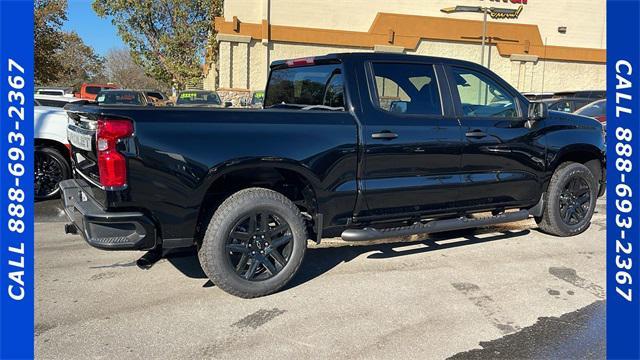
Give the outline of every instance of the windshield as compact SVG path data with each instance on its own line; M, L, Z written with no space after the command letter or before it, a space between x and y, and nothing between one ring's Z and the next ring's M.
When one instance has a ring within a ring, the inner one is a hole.
M221 105L221 100L216 92L202 91L187 91L179 93L176 105Z
M276 69L272 71L264 103L266 108L281 105L292 105L301 107L306 106L325 106L335 108L344 107L343 96L343 85L340 64L328 64L321 65L297 67Z
M599 101L594 103L593 103L586 106L576 111L576 115L577 114L584 116L593 117L601 116L606 114L606 101Z
M142 94L138 92L128 91L106 91L100 93L97 98L98 105L113 105L117 104L122 105L145 105L146 103Z

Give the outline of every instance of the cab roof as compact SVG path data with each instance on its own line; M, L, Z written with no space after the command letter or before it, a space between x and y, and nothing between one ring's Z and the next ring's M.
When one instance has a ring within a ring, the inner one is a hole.
M473 62L449 58L418 55L413 55L401 53L377 52L345 52L341 53L331 53L326 55L306 57L291 59L276 60L271 63L271 68L302 66L311 65L315 63L325 63L350 61L413 61L418 62L441 63L463 65L467 67L482 68L482 66Z

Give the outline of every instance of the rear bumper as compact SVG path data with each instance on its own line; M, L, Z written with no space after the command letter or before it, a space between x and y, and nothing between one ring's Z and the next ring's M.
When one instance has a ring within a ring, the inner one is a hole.
M59 186L61 190L64 209L67 216L75 228L92 247L108 250L150 250L156 247L157 237L155 226L148 217L139 212L110 212L104 211L91 195L83 191L76 179L71 179L60 182Z

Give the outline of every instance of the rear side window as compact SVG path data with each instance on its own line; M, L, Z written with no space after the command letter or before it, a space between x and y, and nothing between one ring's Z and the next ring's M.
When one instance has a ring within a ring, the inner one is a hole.
M572 108L571 103L570 101L562 100L548 106L548 109L551 110L566 112L572 112Z
M176 104L179 105L220 105L221 101L217 93L208 91L186 91L179 93L178 98Z
M338 64L320 65L276 69L272 71L268 86L264 103L265 107L268 107L281 104L295 107L312 106L326 106L334 108L344 108L344 88L341 66Z
M46 95L64 95L64 91L58 90L39 90L38 89L37 94Z
M392 63L373 63L373 69L376 87L376 99L380 108L385 111L408 114L435 115L442 115L441 102L434 69L432 65L420 64Z
M90 94L99 94L102 89L101 87L93 86L87 86L85 89L86 92Z
M57 107L61 108L65 106L68 102L54 100L44 99L39 99L39 102L41 106Z
M575 100L574 103L574 110L575 110L579 109L588 104L592 102L591 100Z
M117 91L107 91L99 94L97 98L98 105L143 105L145 102L141 94L137 92Z

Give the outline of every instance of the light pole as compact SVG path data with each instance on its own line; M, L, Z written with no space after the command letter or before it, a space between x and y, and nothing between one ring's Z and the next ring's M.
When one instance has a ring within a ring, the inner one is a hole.
M486 34L483 34L482 39L483 47L488 45L488 50L487 63L486 68L490 68L491 63L492 47L493 45L497 45L497 41L508 42L518 42L518 40L511 39L507 39L496 36L486 36ZM481 39L481 37L468 37L464 36L460 38L467 39ZM482 55L484 59L484 51L482 51Z
M468 12L475 13L483 13L483 20L481 42L481 60L480 64L484 66L486 39L487 41L487 15L492 14L498 14L504 17L517 17L521 10L521 8L517 9L500 8L477 6L468 6L458 5L454 7L440 9L441 11L447 14ZM502 40L497 37L492 37L493 39ZM509 42L514 40L505 40Z
M482 37L481 42L482 42L481 49L481 65L484 65L484 54L486 41L487 25L487 18L488 10L486 7L482 7L483 17Z

